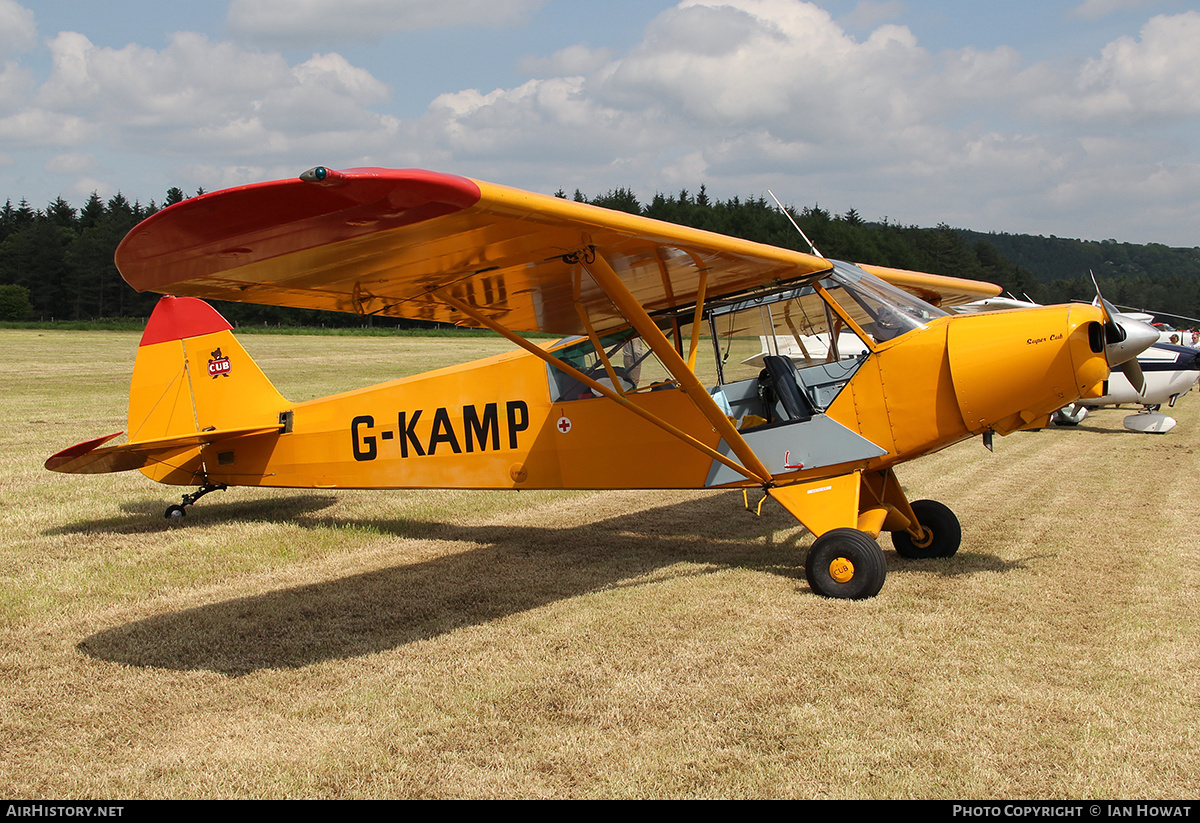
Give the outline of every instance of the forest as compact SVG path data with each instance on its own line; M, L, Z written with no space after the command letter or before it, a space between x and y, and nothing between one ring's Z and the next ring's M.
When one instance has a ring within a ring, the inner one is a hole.
M1044 304L1091 298L1095 294L1088 272L1094 272L1106 297L1117 305L1200 319L1200 248L1170 248L1165 246L977 232L940 225L930 228L886 222L865 222L853 207L840 215L816 205L789 212L820 252L828 257L988 281L1001 285L1006 291ZM0 321L96 321L111 318L146 318L159 296L135 292L123 281L112 260L116 247L127 232L156 211L186 198L179 188L171 188L161 204L132 202L119 193L105 201L94 193L80 209L59 198L38 210L22 199L15 206L9 198L0 212ZM695 193L657 194L644 205L630 189L618 188L590 198L576 190L574 200L792 249L810 250L786 216L762 196L712 200L702 184ZM217 308L235 325L323 326L416 325L405 321L256 305L220 303ZM1179 320L1174 326L1197 325Z

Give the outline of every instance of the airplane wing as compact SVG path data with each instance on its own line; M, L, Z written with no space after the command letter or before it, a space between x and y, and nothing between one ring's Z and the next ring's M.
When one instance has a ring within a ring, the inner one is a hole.
M299 178L245 186L199 196L161 210L134 229L118 247L115 260L123 276L135 289L208 298L474 325L473 321L431 293L439 290L511 330L586 334L576 303L580 304L597 332L627 323L584 269L592 256L601 256L650 315L695 304L704 270L708 299L816 276L831 269L823 258L579 203L444 174L418 170L360 169L338 172L318 167Z
M858 263L860 267L880 278L908 291L926 302L944 309L996 297L1003 291L1000 286L985 282L874 265Z

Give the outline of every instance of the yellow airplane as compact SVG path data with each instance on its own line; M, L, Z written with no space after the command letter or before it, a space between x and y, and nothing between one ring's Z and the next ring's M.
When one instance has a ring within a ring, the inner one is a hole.
M1051 413L1079 399L1103 396L1110 366L1133 357L1158 334L1118 323L1104 306L1071 305L953 317L918 296L956 304L995 295L999 288L973 281L850 264L427 170L316 168L299 177L206 194L166 208L133 229L118 248L116 264L132 287L166 293L150 317L138 350L131 383L127 444L103 445L121 433L85 442L48 458L47 469L78 474L138 469L155 481L199 488L166 511L176 518L204 494L232 485L309 488L646 489L763 489L815 535L805 566L812 591L834 598L871 598L884 584L887 563L876 538L884 530L904 557L948 557L958 549L962 531L955 515L940 502L907 500L894 473L895 465L970 437L1045 425ZM293 404L280 395L239 344L226 321L200 297L445 322L491 329L517 345L512 353L316 400ZM739 362L757 351L760 337L817 335L832 341L823 354L800 362L774 355L751 367ZM836 342L849 331L863 343L849 356L840 356ZM522 332L562 334L557 343L531 343Z

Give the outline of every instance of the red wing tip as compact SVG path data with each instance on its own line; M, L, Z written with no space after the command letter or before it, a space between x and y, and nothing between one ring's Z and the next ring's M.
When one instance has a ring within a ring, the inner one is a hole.
M483 198L479 183L465 177L417 169L356 168L339 170L316 166L302 176L211 192L181 201L154 214L132 229L119 245L114 258L123 277L134 289L168 294L178 290L203 293L183 285L211 290L216 276L271 260L282 266L288 256L372 234L407 227L474 207ZM150 338L154 343L178 338L166 336Z

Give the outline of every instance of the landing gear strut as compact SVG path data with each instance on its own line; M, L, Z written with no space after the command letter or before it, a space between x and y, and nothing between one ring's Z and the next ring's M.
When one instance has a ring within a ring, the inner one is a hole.
M167 507L164 515L166 519L179 519L185 517L186 513L186 507L194 504L202 497L210 492L223 490L228 487L224 484L205 484L195 492L183 495L181 504L174 504Z

